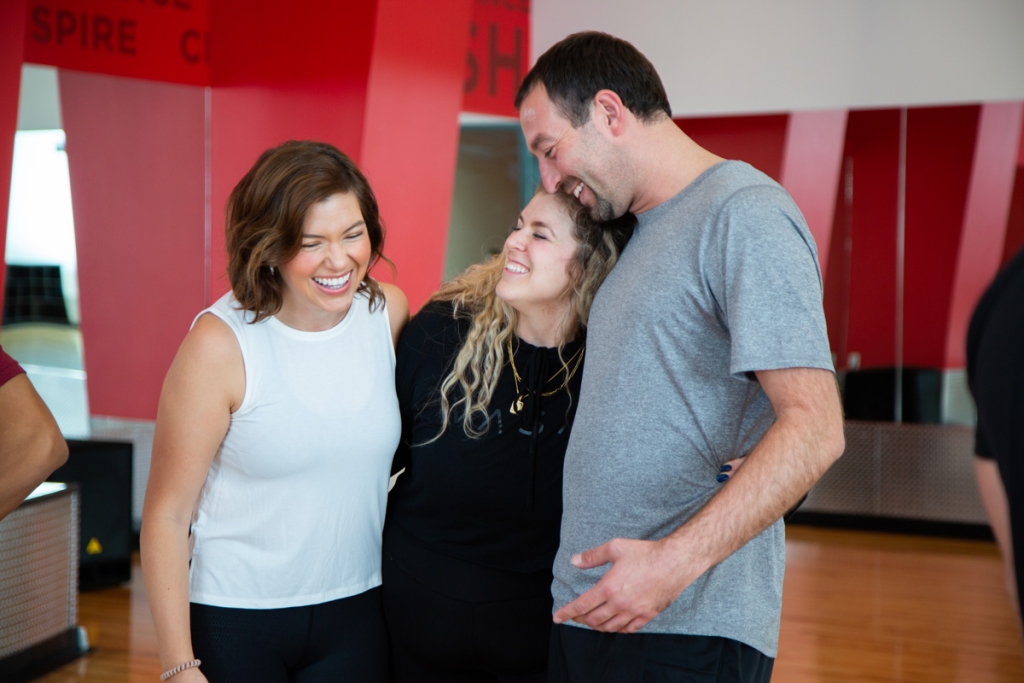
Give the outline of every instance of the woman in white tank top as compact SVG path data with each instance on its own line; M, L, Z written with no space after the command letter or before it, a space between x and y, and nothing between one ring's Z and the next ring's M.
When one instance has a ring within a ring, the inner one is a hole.
M231 291L198 316L170 368L161 395L141 537L143 568L166 678L178 683L200 682L333 680L384 681L387 677L387 644L380 606L380 540L392 456L399 439L400 423L394 385L394 342L408 317L408 304L400 289L371 280L367 271L382 254L383 230L373 192L355 164L335 147L317 142L290 142L265 152L228 197L227 237Z

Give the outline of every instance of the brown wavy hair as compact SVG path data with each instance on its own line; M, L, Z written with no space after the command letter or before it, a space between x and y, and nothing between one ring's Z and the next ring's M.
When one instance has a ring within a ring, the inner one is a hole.
M227 202L226 229L229 280L235 297L243 309L256 313L252 323L274 315L281 309L285 284L278 269L295 257L301 248L303 227L307 214L312 207L336 194L353 193L357 199L371 244L371 256L366 275L356 290L369 296L371 311L383 306L384 296L380 285L368 275L369 270L380 259L393 266L383 254L385 230L374 194L365 177L352 160L337 148L327 143L314 141L289 141L264 152L232 191Z
M494 293L505 265L504 251L485 263L472 266L433 295L430 301L452 301L456 317L468 317L471 321L467 335L455 359L452 369L442 381L439 392L442 425L436 439L446 431L454 413L461 423L464 433L471 438L482 436L489 428L488 408L502 369L506 362L504 349L518 322L518 312ZM600 285L611 270L632 233L636 220L631 213L601 225L592 220L586 207L564 193L554 193L555 198L573 221L573 235L578 245L568 266L570 305L563 323L566 335L559 344L559 355L568 373L566 360L561 353L565 343L585 333L591 304ZM483 424L479 429L473 421Z

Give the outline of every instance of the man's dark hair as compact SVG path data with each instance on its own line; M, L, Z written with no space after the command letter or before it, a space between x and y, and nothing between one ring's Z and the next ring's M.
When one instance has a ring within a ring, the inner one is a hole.
M527 74L516 95L515 104L517 109L538 83L543 84L552 103L576 128L589 121L591 102L598 91L605 89L615 92L631 112L641 120L652 121L662 112L671 117L671 109L662 83L652 63L631 44L623 40L601 32L581 32L569 36L547 50Z

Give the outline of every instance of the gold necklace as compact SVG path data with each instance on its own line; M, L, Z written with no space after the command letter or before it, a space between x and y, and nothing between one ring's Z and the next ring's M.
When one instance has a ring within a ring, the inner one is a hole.
M543 397L548 397L565 389L581 365L585 348L585 343L577 352L564 363L562 367L547 380L542 386L546 385L564 372L569 365L573 365L562 384L554 390L539 393ZM520 393L519 384L522 380L515 365L512 344L512 335L510 334L507 341L509 359L513 372L516 397L510 408L510 413L517 416L523 408L527 393Z

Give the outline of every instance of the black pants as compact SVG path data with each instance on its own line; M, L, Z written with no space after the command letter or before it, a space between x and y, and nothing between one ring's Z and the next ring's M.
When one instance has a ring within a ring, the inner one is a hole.
M547 658L551 620L550 571L537 576L511 576L507 573L474 566L449 558L439 558L423 548L408 548L408 540L398 541L395 533L388 532L385 537L383 560L383 604L391 642L392 662L395 683L547 683Z
M190 608L192 643L195 656L203 662L199 668L211 683L249 683L256 681L271 683L386 683L389 677L386 627L383 622L380 587L358 595L316 605L277 609L243 609L216 607L191 603Z
M719 637L666 634L631 634L605 633L563 624L552 629L549 675L549 683L766 683L770 681L774 660L749 646L734 640Z

